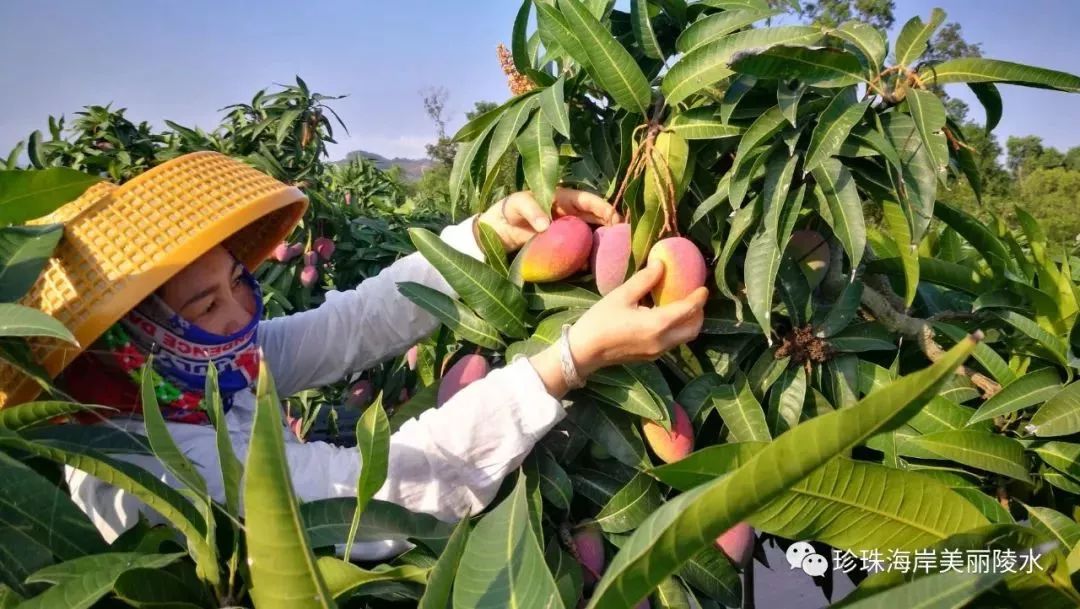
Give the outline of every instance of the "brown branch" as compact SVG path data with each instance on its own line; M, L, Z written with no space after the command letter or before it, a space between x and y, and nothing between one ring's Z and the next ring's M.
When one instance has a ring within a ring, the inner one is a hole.
M933 328L927 320L910 316L893 307L888 298L870 285L864 284L861 302L872 311L879 321L890 330L914 340L929 360L936 363L945 353L945 349L935 340ZM982 392L984 399L988 399L999 392L1001 388L999 384L988 377L965 366L959 366L955 372L967 376Z

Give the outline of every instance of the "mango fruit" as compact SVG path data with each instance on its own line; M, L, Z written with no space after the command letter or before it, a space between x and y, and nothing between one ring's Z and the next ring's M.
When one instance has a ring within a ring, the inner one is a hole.
M652 295L654 304L660 306L680 300L705 284L707 273L706 263L700 251L691 240L681 237L670 237L658 241L650 251L648 257L649 263L656 259L664 265L664 275L653 289Z
M313 249L323 261L328 261L332 256L336 248L334 241L325 237L318 237L313 243Z
M362 379L353 384L348 390L345 405L349 407L363 407L370 403L373 399L375 393L373 384L370 380Z
M604 571L606 562L602 535L599 528L595 525L587 525L576 530L572 537L578 560L582 567L584 583L593 584L599 580Z
M286 262L298 256L303 250L303 245L299 244L293 244L291 245L284 241L276 246L271 255L272 259L278 262Z
M305 265L301 271L300 276L300 281L303 287L311 287L317 281L319 274L317 268L312 265Z
M631 256L631 228L629 223L620 223L610 226L601 226L594 233L591 261L591 266L599 294L603 296L609 293L624 282L625 275Z
M755 534L753 528L745 522L740 522L720 535L715 542L716 547L724 552L727 557L738 567L745 568L752 558L755 544Z
M460 359L445 372L439 385L437 396L437 406L441 406L460 390L487 375L490 370L487 360L476 354L469 354Z
M574 216L565 216L554 220L545 231L537 234L528 241L522 249L515 262L519 276L526 282L541 283L558 281L574 274L586 265L592 250L592 231L584 221Z
M410 370L415 370L417 365L418 357L419 354L418 345L413 345L406 353L406 361L407 365Z
M318 261L318 254L313 250L308 250L304 255L304 260L305 266L310 266L314 267Z
M666 463L672 463L680 460L692 452L694 440L694 430L688 415L684 408L679 403L674 403L673 408L675 416L670 433L659 424L647 419L643 421L643 432L648 445L657 456Z
M822 282L828 270L831 252L828 244L824 237L816 231L810 230L801 230L793 232L787 247L789 255L799 263L799 267L806 278L810 288L814 289Z

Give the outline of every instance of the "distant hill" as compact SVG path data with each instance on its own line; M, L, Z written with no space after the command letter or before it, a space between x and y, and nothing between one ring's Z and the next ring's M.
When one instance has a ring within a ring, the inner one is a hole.
M360 150L356 150L348 153L343 161L338 162L341 163L347 162L356 157L360 157L365 158L371 161L380 169L384 171L396 166L401 168L403 173L404 177L410 181L415 181L419 180L423 172L434 165L434 162L429 159L423 159L397 158L389 159L376 153Z

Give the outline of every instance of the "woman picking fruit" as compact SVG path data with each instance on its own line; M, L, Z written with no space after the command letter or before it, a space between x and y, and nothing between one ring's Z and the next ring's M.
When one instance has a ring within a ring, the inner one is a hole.
M331 383L402 353L439 327L437 320L398 292L398 282L416 282L454 296L452 288L419 253L406 256L351 290L329 290L321 307L264 321L260 288L252 273L298 222L308 202L301 192L217 153L193 153L166 163L122 186L97 186L63 209L67 237L32 293L60 299L49 306L89 350L46 355L46 368L81 402L111 406L120 412L103 423L143 434L138 382L144 365L151 361L156 395L174 441L205 477L214 500L225 501L214 430L201 406L208 364L216 368L233 450L244 460L256 407L253 388L263 358L281 396ZM530 357L521 357L458 390L440 406L404 423L391 437L387 480L375 497L451 522L481 511L493 498L503 479L520 465L530 450L565 414L560 398L600 367L651 359L697 336L703 322L704 278L674 272L685 253L657 246L647 265L622 283L608 279L605 296L564 332L561 341ZM478 217L493 228L509 253L552 228L548 241L557 240L555 226L570 223L586 242L584 260L573 260L575 272L588 262L593 233L585 224L617 226L620 219L608 202L587 192L559 188L552 206L553 224L529 192L513 193ZM305 501L354 495L361 464L356 450L318 442L301 443L283 428L291 477L298 496ZM66 474L73 498L110 541L137 522L140 513L155 516L138 498L70 467ZM457 250L483 261L473 217L440 233L441 240ZM402 541L373 541L354 545L353 558L380 559L409 547ZM0 405L34 398L26 383L0 381ZM152 455L121 455L174 486L181 486ZM526 259L543 262L541 238ZM655 307L641 304L652 291Z

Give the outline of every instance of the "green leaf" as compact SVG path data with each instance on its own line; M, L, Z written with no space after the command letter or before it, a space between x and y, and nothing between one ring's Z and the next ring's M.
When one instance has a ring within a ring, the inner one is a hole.
M945 12L938 8L932 10L929 22L925 23L917 16L910 19L903 27L896 40L895 53L897 65L909 66L923 55L934 32L944 20L946 16Z
M749 10L727 10L709 15L692 23L679 36L676 41L676 49L683 54L689 53L703 44L715 41L731 33L779 13L774 10L747 9Z
M1046 368L1024 375L1003 386L1002 390L982 404L968 422L970 424L1008 414L1027 407L1043 403L1059 392L1062 386L1058 372L1052 368Z
M784 115L779 106L775 106L760 115L747 129L740 141L736 153L736 157L730 173L735 176L739 176L743 167L751 168L750 161L756 158L763 162L769 160L765 154L755 158L752 152L781 130L786 122ZM746 191L746 183L740 188L736 188L736 178L733 178L731 190L729 194L729 202L734 209L738 209L742 204Z
M869 323L856 323L833 335L828 341L831 346L839 352L862 352L876 350L896 350L894 335L881 324L871 322Z
M977 572L949 571L930 574L888 589L844 605L845 609L866 609L884 607L907 607L923 609L949 609L967 606L986 591L992 588L1006 576L1005 570L982 573Z
M555 196L555 190L559 177L559 154L553 138L553 130L544 113L540 112L535 114L515 141L518 150L521 154L525 177L537 203L550 215Z
M721 475L728 474L747 462L750 458L767 446L769 442L735 442L712 445L694 452L679 461L653 468L649 473L665 484L681 491L688 491L700 485L711 482Z
M87 556L45 568L27 579L31 582L59 582L43 593L18 605L19 609L54 609L61 606L67 609L87 609L111 591L117 580L125 572L135 569L158 569L176 561L184 553L164 554L111 553Z
M1066 355L1068 346L1057 337L1043 329L1034 321L1014 311L1003 309L994 309L988 312L999 318L1028 337L1032 339L1042 346L1052 359L1064 366L1068 365Z
M1046 401L1032 417L1028 426L1028 430L1041 437L1068 435L1080 430L1080 382L1073 382L1062 389Z
M779 81L777 91L777 101L782 113L793 128L797 123L797 112L798 104L808 88L797 80L790 83L783 81Z
M554 578L560 593L560 597L564 606L569 607L575 606L581 596L583 588L583 572L580 564L568 553L561 548L557 539L553 537L548 543L545 549L545 561Z
M709 547L689 559L677 572L678 576L692 587L704 593L711 599L725 606L732 607L740 607L742 596L742 588L740 575L726 555L719 549Z
M455 528L445 548L439 556L437 563L430 571L425 591L419 602L417 609L444 609L450 605L452 586L464 553L470 530L469 518L462 518Z
M744 266L744 277L754 277L753 281L746 281L746 296L752 313L765 334L768 344L772 345L771 313L773 305L774 285L780 262L780 252L773 234L760 230L751 240L748 246Z
M940 483L915 472L839 457L832 460L758 511L748 520L754 527L772 534L792 539L816 540L854 552L886 548L904 550L920 549L960 532L988 524L988 520L970 503Z
M589 11L579 0L558 0L558 5L567 25L579 41L587 57L591 72L597 82L614 100L620 106L628 111L643 115L647 114L652 94L648 80L631 55Z
M91 186L102 179L71 169L58 167L41 170L30 170L0 171L0 225L21 223L47 215L63 205L79 197Z
M551 453L545 447L538 447L533 454L538 464L537 471L539 478L540 490L543 498L560 510L568 512L573 496L572 482L566 472Z
M574 408L570 412L573 421L592 440L606 449L613 458L632 468L648 467L649 461L640 433L631 418L610 407L584 402L577 403L585 408Z
M261 608L292 607L335 607L334 602L317 566L307 535L293 488L282 433L283 425L278 397L265 360L262 360L258 379L256 411L246 460L243 496L245 505L258 507L246 510L245 529L252 601Z
M486 153L485 184L497 178L499 169L510 146L514 144L520 133L536 109L541 106L541 98L546 94L546 90L544 93L521 98L506 111L499 119L492 130ZM506 256L501 241L498 250L503 258Z
M600 296L593 291L565 283L557 282L555 283L542 283L529 285L525 295L531 310L545 311L563 308L578 308L587 309L600 300Z
M451 287L457 292L465 303L504 334L517 338L525 338L527 334L525 318L526 302L519 289L497 273L493 268L452 248L427 229L413 228L408 231L410 238L417 249L440 273Z
M1026 482L1029 478L1022 445L1012 438L982 431L964 429L938 432L909 438L905 443L968 466L1004 475Z
M940 136L946 121L946 113L944 105L939 97L930 91L911 89L906 96L907 105L920 135L925 149L929 154L933 167L944 167L948 162L948 155L940 156L940 148L934 145L935 136ZM943 175L939 174L939 179L944 179Z
M811 86L826 88L844 87L863 82L864 78L863 66L857 57L843 50L829 47L814 48L774 46L756 53L748 52L740 55L730 64L730 68L736 72L753 76L762 79L796 80Z
M479 237L478 244L483 252L485 261L504 277L508 276L509 270L506 259L506 253L503 244L496 231L486 222L481 221L477 219L477 229Z
M530 527L526 495L526 483L524 475L520 475L513 491L506 499L479 521L469 538L454 582L453 603L455 607L468 607L477 609L514 607L522 609L538 608L561 609L563 605L552 575L546 566L542 550Z
M155 382L153 374L153 357L151 354L141 368L140 395L147 437L152 451L168 472L189 489L208 507L210 499L206 482L195 466L180 449L173 439L162 415L155 390ZM216 564L211 570L216 577ZM212 540L208 540L208 546L213 548ZM208 559L216 560L216 556L209 556Z
M0 409L0 427L17 431L46 423L55 418L66 416L96 408L94 406L72 402L56 401L38 401L10 406Z
M767 415L767 420L774 436L779 435L798 424L803 409L807 386L807 372L802 366L794 366L785 369L769 394L769 405Z
M901 200L912 234L912 243L916 244L921 241L930 223L937 191L938 176L942 168L934 164L934 158L948 159L947 145L944 135L934 135L931 139L935 152L931 154L920 135L913 119L905 114L890 113L881 117L887 138L899 153L903 172L904 195Z
M634 529L650 514L664 503L659 487L653 479L646 474L638 473L610 499L594 517L594 521L607 533L623 533Z
M883 33L875 27L861 21L846 21L835 29L829 30L828 34L843 40L859 51L865 60L864 64L870 72L875 73L879 72L885 60L887 52L887 41Z
M743 127L727 124L722 121L713 107L699 107L678 113L674 113L669 120L667 128L687 140L695 140L704 139L711 140L738 136L744 133Z
M567 138L571 137L568 111L564 92L566 77L562 75L555 83L544 90L538 96L541 110L548 122L554 129Z
M570 59L579 64L588 71L590 67L588 56L582 44L571 29L566 20L556 7L554 2L534 2L537 9L537 16L538 32L547 45L553 40L561 50L565 52Z
M673 132L661 132L655 140L649 162L646 167L644 177L644 211L633 225L632 254L636 268L644 267L648 253L664 229L665 208L676 205L685 190L689 155L689 145L685 139ZM670 201L670 193L674 193L675 201Z
M215 439L228 513L236 518L240 518L240 496L243 473L243 465L236 455L233 446L220 393L216 367L209 366L204 387L204 405L215 431Z
M985 129L985 133L990 133L999 123L1002 115L1003 105L1000 93L995 85L991 83L969 83L969 87L983 106L986 114Z
M761 406L745 378L740 375L735 386L728 385L716 388L712 393L712 405L727 427L730 440L736 442L768 442L771 438L768 426Z
M1061 542L1061 549L1073 548L1080 540L1080 525L1064 514L1049 508L1023 504L1028 513L1033 528L1049 538Z
M821 42L822 34L818 28L806 26L785 26L769 28L759 28L724 36L714 41L701 44L681 57L665 75L661 86L668 104L677 104L693 94L735 73L729 66L729 62L740 52L752 49L762 49L781 44L788 45L813 45Z
M861 298L863 291L863 283L859 281L854 281L846 284L841 294L829 311L825 318L816 329L815 335L821 338L831 338L846 328L855 317L861 304Z
M372 499L361 516L357 537L361 541L402 540L410 539L423 541L444 542L451 536L453 526L426 514L414 513L396 504ZM300 513L312 547L330 547L341 543L349 533L356 506L355 497L340 497L301 504Z
M427 577L428 569L423 568L412 565L404 565L393 567L386 565L380 565L371 570L364 569L347 562L331 557L322 557L317 560L317 568L325 582L330 595L335 599L344 599L353 594L361 587L379 582L397 581L424 584Z
M862 118L869 104L869 99L859 103L853 89L845 89L836 94L821 114L812 135L807 151L803 171L807 173L822 165L824 161L837 154L853 128Z
M901 423L933 396L943 380L953 374L974 348L974 341L969 339L950 351L931 367L899 379L885 389L875 392L853 407L835 411L811 419L780 436L733 473L678 496L653 513L627 541L611 563L591 598L588 609L601 609L632 606L725 530L745 519L832 458L858 444L879 430Z
M465 124L453 137L453 141L458 143L482 141L485 134L489 133L498 121L508 109L514 106L523 98L533 94L529 92L515 97L500 105L477 116Z
M382 393L369 405L357 422L355 432L360 459L361 468L357 484L356 506L345 548L344 557L350 557L352 546L359 528L361 517L367 505L386 481L389 461L390 439L390 431L388 419L382 404Z
M649 15L649 5L648 0L631 0L631 22L635 40L645 56L654 59L663 59L663 53L652 26Z
M61 322L37 309L21 305L8 303L0 303L0 337L18 337L41 336L59 339L78 346L78 342L74 336Z
M403 282L398 284L398 290L413 302L436 317L458 336L465 340L490 349L499 349L505 346L497 329L490 323L480 318L463 304L436 290L415 282Z
M955 58L935 65L923 67L920 71L920 77L929 85L941 85L958 82L971 83L987 83L998 82L1070 92L1080 92L1080 76L1058 71L998 60L979 58Z
M63 234L63 226L58 223L40 226L16 226L0 228L0 302L14 302L20 300L31 288L41 273Z
M830 158L823 161L812 173L817 182L832 217L830 225L849 257L853 271L859 266L866 244L866 229L862 211L862 204L858 194L856 185L849 170L838 160Z

